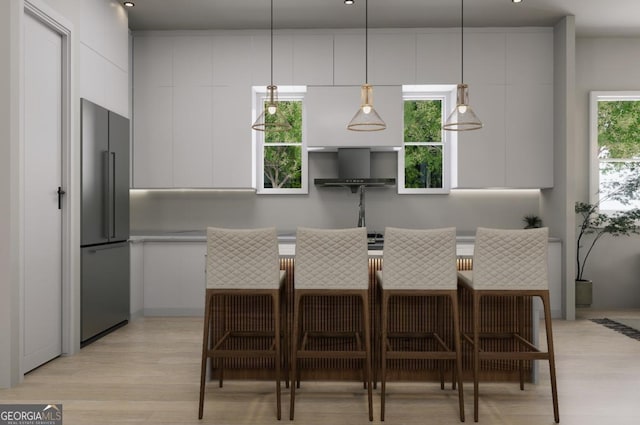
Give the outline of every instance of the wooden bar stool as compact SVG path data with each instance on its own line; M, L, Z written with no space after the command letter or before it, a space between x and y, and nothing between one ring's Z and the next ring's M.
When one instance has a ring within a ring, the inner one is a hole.
M517 360L520 373L520 390L524 389L523 361L528 360L548 360L549 364L554 416L555 423L559 423L559 414L548 283L548 229L509 230L499 229L478 228L476 233L472 271L462 271L458 273L460 283L471 291L473 302L473 332L462 337L473 345L474 415L474 421L478 421L479 375L480 361L485 360ZM480 299L485 296L515 297L517 301L518 315L517 326L509 330L507 325L501 324L502 332L482 332ZM526 297L535 297L542 299L547 342L547 351L542 351L531 341L526 338L523 313ZM500 349L490 341L508 339L512 341L511 349Z
M339 229L320 229L298 228L296 239L293 336L292 338L290 420L294 419L296 381L300 383L300 370L299 359L356 359L362 361L362 374L368 393L369 421L373 421L371 374L371 340L369 304L369 291L367 237L365 228ZM339 301L345 297L355 297L361 301L361 312L358 329L339 329L335 323L326 324L334 328L321 330L306 328L303 323L305 305L302 300L307 297L326 297L331 299L333 308L345 310L343 314L348 315L349 304Z
M392 360L432 360L451 361L457 382L460 421L465 421L464 408L459 313L457 291L456 238L456 228L424 230L389 228L385 229L385 242L382 271L378 271L376 275L382 288L381 387L381 420L385 420L385 405L387 370L387 361ZM413 329L393 329L403 327L390 317L390 299L409 298L419 299L416 309L411 309L413 314L409 317L405 313L403 318ZM449 316L445 319L443 309L438 309L436 323L429 323L428 305L424 299L429 297L438 301L443 298L449 300L451 308ZM445 386L441 369L441 389ZM448 325L444 323L447 318L451 320ZM445 333L449 333L453 336L448 338Z
M281 419L281 338L284 336L286 346L286 334L281 333L281 312L280 303L284 288L284 272L280 270L277 235L276 228L254 229L229 229L207 228L206 298L201 365L199 409L199 419L203 418L203 413L207 359L217 360L219 377L219 386L222 387L225 360L240 358L257 358L270 359L275 370L277 418ZM261 296L271 298L271 311L251 318L255 323L248 324L233 317L235 313L229 300L234 297L258 297ZM221 335L214 336L214 324L223 330ZM215 298L221 298L218 309L214 302Z

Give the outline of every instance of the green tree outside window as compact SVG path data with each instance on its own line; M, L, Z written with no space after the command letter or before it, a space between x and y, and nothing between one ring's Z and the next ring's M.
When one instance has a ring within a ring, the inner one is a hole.
M427 99L423 100L404 100L404 180L404 187L418 189L443 187L443 156L442 133L442 101L438 99Z
M278 106L292 127L289 131L264 132L264 162L263 166L264 174L264 188L301 188L302 184L302 101L287 100L278 102ZM267 115L266 121L271 117Z
M609 193L616 188L619 182L626 181L640 166L640 100L599 100L598 104L597 117L597 135L599 170L599 199L609 199ZM640 207L640 203L636 200L630 201L626 204L619 202L608 200L599 205L602 210L624 210L635 207Z

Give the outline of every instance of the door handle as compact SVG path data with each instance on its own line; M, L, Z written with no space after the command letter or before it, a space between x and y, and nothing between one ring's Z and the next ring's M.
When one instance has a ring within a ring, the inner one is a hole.
M60 210L61 208L62 196L67 193L59 186L57 190L58 204L58 209Z

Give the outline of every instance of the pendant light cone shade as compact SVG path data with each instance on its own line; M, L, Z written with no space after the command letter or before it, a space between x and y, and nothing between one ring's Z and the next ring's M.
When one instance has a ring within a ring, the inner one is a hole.
M358 110L347 126L347 130L368 132L373 131L378 131L386 129L386 124L382 119L373 106L373 87L368 82L368 0L365 3L365 83L361 87L361 102Z
M468 86L465 84L459 84L457 87L457 99L456 106L452 112L451 112L442 128L451 131L464 131L480 129L483 125L469 104L468 97Z
M456 106L447 118L442 128L449 131L462 131L477 130L484 126L473 110L469 103L468 85L463 82L464 80L464 0L461 0L461 78L462 82L457 85L457 97Z
M372 86L368 84L361 85L361 106L347 126L348 129L354 131L378 131L386 129L386 125L373 106L373 93Z
M273 0L270 3L270 67L270 84L267 88L267 98L262 112L253 124L252 129L259 131L287 131L292 128L278 104L277 86L273 84Z
M277 94L277 86L273 85L269 85L267 88L267 97L266 104L262 112L252 126L252 129L259 131L289 131L292 127L282 112L281 108L278 107Z

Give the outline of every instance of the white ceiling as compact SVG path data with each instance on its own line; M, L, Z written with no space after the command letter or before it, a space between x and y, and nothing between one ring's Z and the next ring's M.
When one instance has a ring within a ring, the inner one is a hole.
M513 4L511 0L466 0L465 5L465 26L473 27L494 26L552 26L565 15L575 15L577 36L640 36L640 0L524 0L518 4ZM132 30L252 29L269 28L269 0L134 0L136 6L129 11L129 25ZM370 28L383 27L457 27L460 22L460 0L369 0L369 24ZM364 27L364 0L357 0L354 6L345 6L342 0L274 0L274 28L355 28Z

